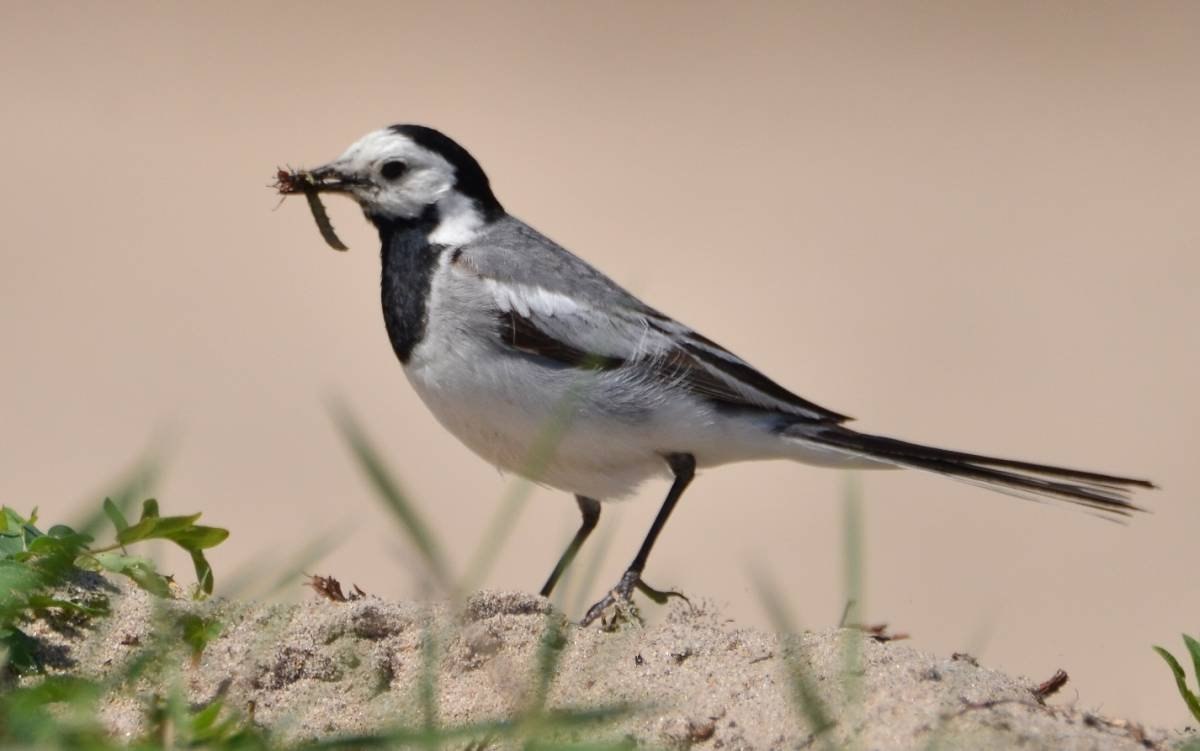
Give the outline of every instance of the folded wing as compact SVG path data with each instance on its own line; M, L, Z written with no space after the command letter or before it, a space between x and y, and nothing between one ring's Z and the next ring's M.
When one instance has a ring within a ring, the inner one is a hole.
M770 411L786 414L802 421L827 424L844 422L848 417L809 402L784 388L723 347L648 306L582 260L522 225L487 237L486 243L467 247L457 254L455 264L459 272L475 275L488 292L495 307L496 334L500 342L513 351L543 359L556 366L608 370L624 368L660 384L666 384L726 408Z

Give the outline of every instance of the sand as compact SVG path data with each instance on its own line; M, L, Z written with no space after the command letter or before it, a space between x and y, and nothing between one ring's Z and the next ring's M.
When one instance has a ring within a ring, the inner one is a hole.
M372 597L342 603L315 597L298 605L264 605L250 602L158 600L121 583L97 578L66 593L73 598L93 597L98 588L111 592L112 615L84 628L56 630L41 622L33 627L51 671L94 677L108 676L156 642L156 625L186 614L222 622L222 632L194 659L177 635L169 637L171 670L142 677L132 689L106 702L102 718L116 735L132 738L142 730L145 701L175 681L197 705L222 695L231 711L240 711L286 742L420 725L425 665L436 665L435 701L437 722L447 727L516 717L539 700L539 656L550 656L557 664L544 699L550 710L626 706L628 710L613 720L557 731L559 740L623 741L646 747L734 749L817 748L909 749L930 748L1112 749L1176 748L1185 737L1089 712L1073 704L1071 685L1043 703L1032 690L1041 680L1009 676L962 655L940 657L914 650L901 641L880 642L859 630L837 629L784 638L739 626L704 603L671 602L666 617L650 627L630 621L610 630L572 625L543 598L521 593L480 592L456 609L445 603L390 602ZM798 708L792 675L802 669L833 725L820 736ZM859 651L859 663L848 679L847 648ZM511 748L516 742L497 735L483 745Z

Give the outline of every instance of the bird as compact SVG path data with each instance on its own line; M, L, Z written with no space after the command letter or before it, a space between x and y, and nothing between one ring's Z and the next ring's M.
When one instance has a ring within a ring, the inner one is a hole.
M499 468L575 496L581 524L539 592L548 597L599 521L602 503L627 496L652 477L670 479L669 491L633 560L618 581L580 620L585 627L637 591L662 595L642 579L652 549L673 510L699 470L741 461L784 459L830 468L914 468L1031 499L1065 501L1116 519L1143 510L1132 502L1134 490L1156 487L1147 480L938 448L853 430L849 417L798 396L713 340L646 303L594 267L503 208L479 162L457 141L427 125L399 124L369 132L332 161L301 173L280 173L280 193L341 194L356 201L381 240L381 301L387 336L410 384L437 420L473 452Z

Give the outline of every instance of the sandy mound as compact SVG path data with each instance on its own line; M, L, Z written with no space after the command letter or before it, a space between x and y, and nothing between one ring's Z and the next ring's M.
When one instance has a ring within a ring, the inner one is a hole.
M216 600L205 603L157 600L121 586L112 599L113 615L90 628L65 632L36 627L53 670L94 677L110 675L155 643L165 616L177 624L180 614L221 621L222 631L196 659L178 636L167 638L173 670L142 676L131 689L107 702L104 719L117 734L133 735L141 727L145 701L172 680L180 681L192 702L204 703L222 694L228 707L243 711L285 741L421 725L424 687L432 686L438 724L449 726L512 718L539 700L539 662L556 665L543 697L550 710L627 706L627 713L558 732L563 740L625 741L645 746L732 748L856 747L875 749L950 748L1133 749L1168 747L1168 734L1093 715L1069 706L1044 706L1032 693L1034 683L976 665L970 659L934 657L895 642L881 643L857 631L833 630L786 639L739 627L710 610L677 603L660 625L581 629L566 622L543 598L522 594L484 592L471 598L456 618L445 605L388 602L369 597L351 602L315 600L288 607ZM794 668L803 670L833 725L818 737L795 698ZM846 647L860 651L857 681L847 673ZM435 665L436 683L423 680L427 665Z

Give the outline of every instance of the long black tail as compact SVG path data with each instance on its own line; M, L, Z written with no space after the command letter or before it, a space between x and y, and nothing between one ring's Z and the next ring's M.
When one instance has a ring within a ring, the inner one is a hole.
M839 425L827 427L806 435L806 439L857 455L904 467L926 470L1012 494L1063 500L1103 512L1123 516L1145 510L1130 502L1134 488L1155 488L1151 481L966 453L930 447L881 436L860 433Z

